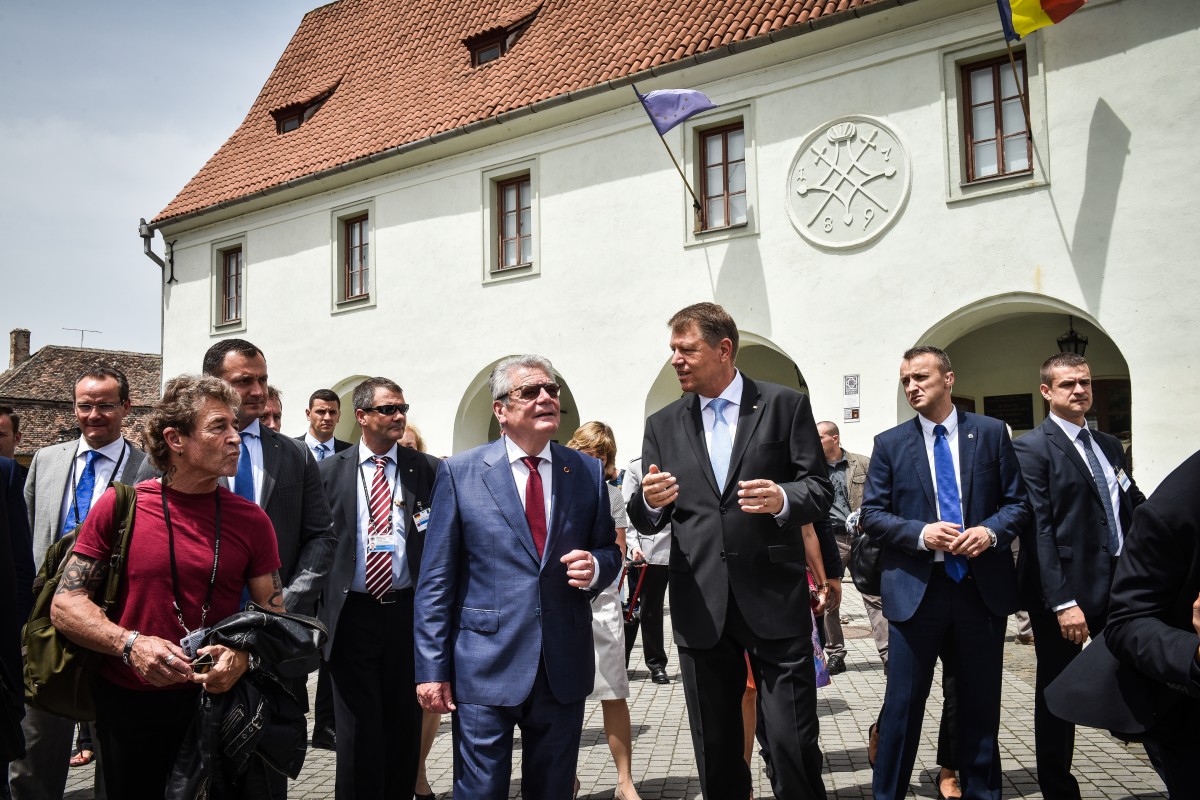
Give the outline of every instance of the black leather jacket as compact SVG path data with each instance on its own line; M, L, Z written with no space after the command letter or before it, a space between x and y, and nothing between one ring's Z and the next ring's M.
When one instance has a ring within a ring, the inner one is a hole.
M307 747L305 716L307 697L296 696L304 682L297 680L317 669L328 631L318 619L296 614L275 614L254 605L214 625L204 640L204 646L218 644L252 653L260 658L259 668L246 674L227 692L219 694L200 693L196 718L182 744L166 791L167 800L187 800L261 797L268 770L283 773L295 779L303 765Z

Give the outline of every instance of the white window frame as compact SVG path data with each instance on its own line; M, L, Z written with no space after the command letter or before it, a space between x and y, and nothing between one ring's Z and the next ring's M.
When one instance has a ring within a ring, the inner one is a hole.
M377 306L377 230L374 200L369 199L334 209L331 214L331 313L335 314ZM346 299L345 272L345 260L347 245L345 230L347 221L367 215L368 247L367 267L368 271L367 294L361 297Z
M1032 172L967 181L966 139L961 80L962 67L1006 55L1004 39L992 37L941 51L943 70L943 122L945 130L946 190L947 203L952 203L984 196L1044 186L1050 184L1050 160L1043 58L1040 36L1035 34L1022 40L1019 47L1023 48L1028 86L1026 90L1033 139Z
M246 331L248 314L249 261L246 234L227 237L212 243L210 251L210 282L211 286L210 311L210 334L224 336L232 333ZM223 295L225 254L234 250L241 250L241 266L240 319L224 323Z
M701 192L703 163L702 136L707 132L741 122L743 128L745 156L747 220L743 223L710 230L697 231L693 197L682 186L685 212L685 247L693 247L758 235L759 229L757 171L753 103L746 101L725 106L687 121L677 129L683 134L684 170L698 196Z
M482 283L487 284L500 281L540 274L540 236L538 159L534 157L486 169L481 172L481 194L483 248ZM499 240L500 229L498 188L501 183L528 174L530 185L530 212L532 229L530 239L531 254L528 262L518 266L499 268L500 249Z

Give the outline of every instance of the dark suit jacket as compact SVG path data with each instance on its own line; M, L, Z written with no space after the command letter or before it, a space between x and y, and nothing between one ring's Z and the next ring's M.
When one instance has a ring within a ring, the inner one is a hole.
M1088 465L1064 431L1050 416L1038 427L1016 440L1014 446L1033 510L1032 522L1023 529L1018 568L1022 607L1032 610L1050 609L1074 599L1084 613L1091 633L1098 634L1108 617L1111 571L1105 508L1110 498L1101 498ZM1115 470L1126 468L1121 444L1114 436L1093 431L1094 440ZM1146 499L1134 483L1128 491L1120 491L1120 524L1123 531L1129 532L1134 508Z
M724 630L730 590L753 633L769 640L809 634L810 623L802 525L825 520L833 496L808 397L785 387L744 377L743 395L726 487L717 487L706 445L699 396L690 393L647 419L642 457L645 467L653 464L677 477L680 490L676 502L664 509L657 522L651 522L639 487L628 505L631 521L642 533L650 533L669 523L672 527L672 550L669 564L672 619L676 641L686 647L709 648L716 644ZM781 486L791 504L788 519L782 526L771 515L743 513L737 503L738 480L769 479Z
M21 628L28 619L33 600L31 588L35 573L32 549L32 541L18 463L0 456L0 659L6 668L11 687L19 693L22 670L20 647Z
M284 605L289 611L311 615L331 564L337 542L329 506L314 456L303 443L260 425L264 472L260 504L272 522L277 538L281 563L280 577L284 585Z
M596 594L570 586L561 557L575 549L590 551L598 563L598 589L610 585L618 575L622 556L616 544L607 486L598 460L552 443L552 506L543 558L539 559L512 473L503 438L442 461L437 472L416 600L416 682L451 681L455 701L492 706L514 706L528 698L541 661L552 693L560 704L582 700L592 691L594 676L591 598Z
M353 443L341 440L336 438L332 438L333 446L333 454L340 453L348 448L353 447ZM305 434L293 438L305 445L307 450L307 444L305 440Z
M917 611L931 575L935 552L920 549L918 543L925 525L939 520L933 480L919 416L876 436L862 506L861 524L867 536L884 543L881 597L886 619L905 622ZM1017 589L1010 544L1030 518L1030 506L1007 429L1000 420L959 411L957 442L959 450L960 490L965 528L985 526L997 533L997 544L969 562L970 571L990 612L1003 617L1018 610Z
M349 446L336 455L327 457L318 464L326 495L329 499L338 542L333 562L325 582L320 617L329 631L325 654L331 653L342 608L354 577L357 554L358 522L357 492L360 484L358 465L358 446ZM405 447L398 447L397 452L397 472L401 485L396 494L397 500L403 500L406 512L405 541L406 559L412 584L416 587L426 534L418 531L413 514L429 507L438 459Z
M1200 451L1171 473L1137 511L1115 574L1105 636L1111 649L1120 659L1159 683L1176 687L1157 694L1162 723L1156 732L1159 738L1171 738L1183 729L1193 732L1200 715L1200 666L1196 665L1200 638L1192 623L1192 606L1200 591Z

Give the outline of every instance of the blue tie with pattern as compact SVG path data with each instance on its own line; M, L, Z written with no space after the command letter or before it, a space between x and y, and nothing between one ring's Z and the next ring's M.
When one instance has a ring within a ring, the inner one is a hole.
M953 458L947 438L947 431L944 425L939 424L934 426L934 458L940 520L962 526L963 522L959 490L955 473ZM965 556L946 552L944 556L944 563L947 575L956 582L961 582L967 573L967 560Z
M241 435L241 448L235 480L235 493L251 502L256 504L252 463L246 442L247 437L252 435L243 431Z
M1108 531L1108 547L1110 556L1117 556L1120 546L1116 521L1112 507L1111 498L1104 473L1101 465L1092 447L1092 439L1089 429L1085 427L1079 431L1078 438L1082 444L1093 479L1100 496L1105 512Z
M323 443L319 443L315 448L317 460L322 461L326 457L327 451L327 445Z
M719 491L723 491L727 478L732 452L732 440L729 427L723 412L730 402L723 398L716 398L710 401L709 406L714 412L715 417L709 449L710 460L714 473Z
M64 521L60 537L71 531L85 520L90 510L96 479L95 461L100 454L94 450L90 450L85 453L86 463L78 484L74 486L74 495L71 507Z

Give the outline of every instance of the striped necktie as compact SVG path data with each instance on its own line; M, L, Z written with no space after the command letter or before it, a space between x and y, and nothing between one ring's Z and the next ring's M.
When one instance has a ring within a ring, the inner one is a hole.
M369 502L368 543L373 537L389 535L392 531L392 518L391 499L386 472L386 467L389 460L387 456L376 456L372 458L376 468L371 484ZM368 545L365 566L365 590L380 601L392 589L392 550L374 550Z

